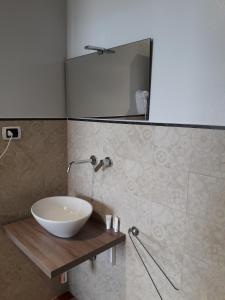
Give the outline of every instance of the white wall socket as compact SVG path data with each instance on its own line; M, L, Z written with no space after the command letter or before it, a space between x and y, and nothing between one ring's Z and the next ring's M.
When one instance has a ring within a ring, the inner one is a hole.
M9 140L11 136L10 136L9 132L12 132L13 135L12 139L15 140L21 139L21 128L19 127L14 126L10 126L8 127L3 127L2 130L2 138L5 140Z

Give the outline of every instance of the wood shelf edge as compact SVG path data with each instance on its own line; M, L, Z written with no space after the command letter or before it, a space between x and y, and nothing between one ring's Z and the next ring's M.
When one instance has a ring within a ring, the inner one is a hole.
M115 242L113 242L109 244L106 245L108 246L102 246L104 247L100 248L94 252L90 255L87 255L82 257L78 260L76 262L72 262L64 266L63 266L55 271L51 272L49 275L45 274L51 279L64 272L66 272L79 265L92 258L93 257L98 255L108 250L113 247L125 242L125 235L121 237Z
M6 233L12 241L20 250L24 254L48 277L51 279L62 273L67 271L103 252L125 241L126 235L122 233L115 234L113 231L106 231L102 225L91 220L88 223L80 233L77 238L67 239L61 239L53 236L46 231L32 218L26 218L26 219L3 226ZM55 265L52 265L51 259L51 255L46 255L46 253L53 253L56 258L58 257L58 262L54 261ZM33 227L32 228L34 236L31 235L28 229L24 228L25 223L27 228ZM88 236L86 235L93 230L93 235ZM37 241L40 241L40 248L37 244ZM43 243L43 237L47 244ZM23 239L27 234L27 238ZM55 248L59 248L56 252Z

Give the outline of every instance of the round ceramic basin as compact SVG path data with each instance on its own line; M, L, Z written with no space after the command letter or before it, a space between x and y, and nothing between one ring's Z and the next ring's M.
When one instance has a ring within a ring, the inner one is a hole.
M91 215L93 210L92 205L86 201L82 199L76 197L62 196L57 196L55 197L50 197L42 199L36 202L31 208L31 212L33 216L40 225L49 232L54 235L60 237L65 238L69 238L77 234L80 230L85 224Z

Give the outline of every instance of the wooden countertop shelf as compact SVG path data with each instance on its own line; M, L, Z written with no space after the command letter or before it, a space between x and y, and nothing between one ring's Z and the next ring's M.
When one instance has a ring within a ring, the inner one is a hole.
M104 225L96 221L90 220L87 223L75 237L68 239L64 239L56 237L50 234L44 229L32 218L28 218L4 226L5 231L10 238L26 256L28 256L50 279L74 267L100 253L124 241L125 241L125 234L121 233L114 233L113 230L105 230Z

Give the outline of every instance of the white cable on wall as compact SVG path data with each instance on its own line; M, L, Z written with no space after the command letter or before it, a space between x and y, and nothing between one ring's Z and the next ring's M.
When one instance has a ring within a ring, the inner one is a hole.
M10 131L8 131L8 136L9 134L10 138L6 147L3 152L2 152L0 156L0 160L4 157L8 150L11 143L13 137L13 133Z

